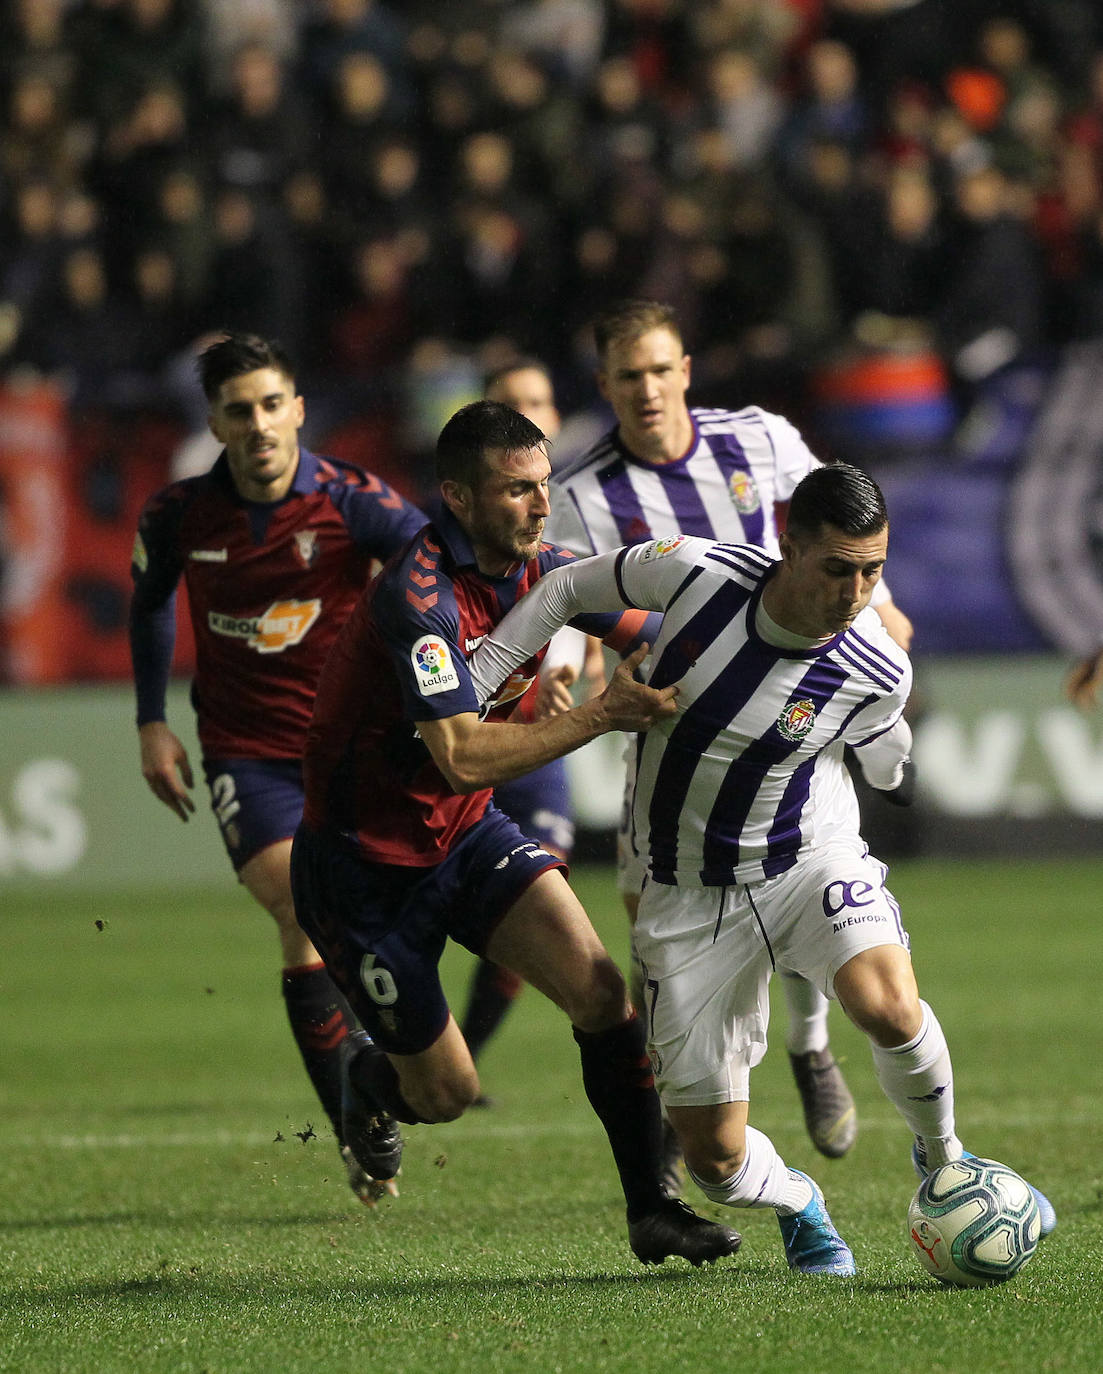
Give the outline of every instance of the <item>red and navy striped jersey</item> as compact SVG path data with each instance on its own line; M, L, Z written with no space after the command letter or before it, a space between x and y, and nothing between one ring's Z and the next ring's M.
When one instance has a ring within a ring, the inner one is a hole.
M456 840L483 816L491 797L490 788L459 796L451 789L417 732L417 722L481 711L466 659L540 576L574 557L568 550L544 544L536 557L499 578L480 573L467 535L447 510L382 571L347 620L322 674L305 753L306 824L337 829L356 841L364 858L376 863L427 867L441 861ZM496 720L508 716L533 680L546 645L517 669L483 713ZM644 618L635 613L629 620L619 614L581 617L577 627L607 638L616 626L627 635L641 628Z
M245 501L235 488L224 453L206 474L174 483L153 496L141 513L132 564L131 646L138 703L138 724L165 718L165 693L174 643L174 604L178 581L184 576L196 643L196 673L192 691L201 746L206 758L301 758L321 666L342 624L364 589L374 560L385 561L427 522L425 515L376 477L347 463L318 457L301 448L294 482L283 500L270 504Z

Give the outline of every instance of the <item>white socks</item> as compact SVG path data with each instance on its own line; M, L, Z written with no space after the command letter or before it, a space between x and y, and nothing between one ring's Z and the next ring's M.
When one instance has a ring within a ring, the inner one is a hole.
M786 1045L789 1054L796 1055L825 1049L828 1044L828 1017L829 1001L815 986L800 975L783 971L780 975L788 1014Z
M961 1155L962 1147L955 1133L953 1075L949 1052L941 1026L928 1005L920 1001L924 1019L916 1036L904 1045L888 1049L872 1044L874 1069L882 1088L914 1134L925 1143L928 1167L932 1169Z
M705 1182L690 1170L690 1176L706 1196L717 1203L734 1207L755 1208L773 1207L785 1215L802 1210L812 1198L812 1189L806 1178L790 1172L768 1136L748 1125L745 1129L746 1155L743 1165L735 1175L720 1183Z

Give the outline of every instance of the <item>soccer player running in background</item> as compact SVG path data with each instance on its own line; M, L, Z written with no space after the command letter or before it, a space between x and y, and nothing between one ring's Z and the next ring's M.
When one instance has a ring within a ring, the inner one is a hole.
M736 411L687 406L691 367L672 308L655 301L629 299L612 305L594 321L599 391L612 407L618 424L603 440L555 475L549 535L582 557L657 537L685 534L758 545L776 556L779 519L797 483L819 464L789 421L753 406ZM833 1158L845 1154L857 1135L854 1101L829 1046L827 999L809 982L791 971L782 971L788 1014L787 1046L810 1137L820 1153ZM629 749L622 823L618 837L618 886L633 923L644 873L629 824L634 762ZM880 585L875 606L889 633L907 649L913 627ZM673 1183L680 1177L676 1143L668 1131L668 1173ZM638 967L634 967L631 990L636 1007L644 1006Z
M777 561L758 548L682 536L656 540L552 571L483 644L470 665L481 695L486 695L565 620L587 611L632 607L665 614L648 683L658 691L676 688L675 709L639 739L634 824L648 866L635 933L646 989L651 1057L664 1106L678 1134L693 1180L715 1203L776 1210L788 1264L803 1273L854 1274L854 1255L835 1229L816 1181L784 1163L769 1137L748 1124L749 1075L765 1054L771 972L795 968L833 998L870 1040L877 1079L915 1137L912 1160L920 1176L966 1153L956 1133L952 1066L942 1028L917 989L900 909L885 885L886 871L861 840L856 796L842 756L850 744L869 783L905 805L914 785L909 756L912 733L902 716L912 678L909 660L868 606L886 558L889 522L879 487L858 469L841 463L812 471L793 493ZM1035 1190L1043 1235L1057 1224L1050 1202Z
M402 1146L395 1124L454 1120L478 1097L480 1079L442 990L438 965L447 938L517 973L568 1013L579 1049L585 1092L608 1137L626 1200L630 1246L644 1263L680 1254L696 1265L736 1251L738 1234L699 1217L661 1188L660 1119L640 1021L628 1001L623 978L564 878L562 862L530 839L492 804L492 790L613 729L643 730L673 708L672 692L656 692L632 678L644 646L632 653L599 697L531 724L504 719L538 671L539 654L506 683L484 719L467 670L466 658L528 588L572 555L542 542L550 469L542 432L516 410L484 400L458 410L439 435L436 460L444 511L383 571L347 620L323 670L305 751L306 804L291 860L297 914L371 1037L355 1031L346 1042L345 1136L370 1177L396 1170ZM629 646L645 618L614 615L578 625Z
M341 1140L339 1047L354 1018L294 915L289 872L291 841L303 811L302 754L319 672L337 631L363 589L373 560L385 560L425 524L425 516L376 477L348 464L315 456L298 443L305 412L290 360L277 344L249 334L230 334L199 355L200 380L209 403L209 427L225 448L208 473L172 484L151 498L141 514L134 550L130 632L142 773L154 795L185 821L194 810L192 769L184 746L166 722L166 691L174 649L176 587L184 577L197 652L193 698L207 784L226 850L242 884L276 922L280 942L283 996L292 1032L315 1090L334 1127L353 1191L367 1203L380 1193Z

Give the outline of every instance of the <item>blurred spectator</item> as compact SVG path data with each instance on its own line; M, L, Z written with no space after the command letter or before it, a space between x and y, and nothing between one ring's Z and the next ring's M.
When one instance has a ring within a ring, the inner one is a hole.
M855 156L863 154L870 142L873 126L872 113L860 88L857 65L852 52L844 43L822 39L809 48L804 60L800 90L779 137L779 149L783 170L790 185L799 190L807 185L810 176L809 161L813 144L826 139L841 143Z
M214 205L214 244L206 291L198 316L221 330L251 330L282 341L290 352L298 354L300 338L309 333L311 322L306 316L292 238L283 214L270 204L256 200L240 188L228 187L217 192Z
M688 17L696 50L705 55L727 49L736 49L747 54L770 81L776 83L785 76L789 56L802 35L802 25L797 4L779 4L774 0L706 0L689 8Z
M318 0L302 28L300 48L304 90L320 106L326 102L341 64L352 54L367 54L375 57L385 70L397 97L407 106L411 96L404 63L406 30L398 8L392 8L378 0Z
M307 165L316 155L313 121L299 92L287 80L287 75L276 53L261 44L249 43L233 59L229 98L214 110L203 141L215 181L275 200L287 178Z
M68 40L66 25L67 0L11 0L0 13L0 89L7 91L17 75L33 74L46 80L56 91L69 94L77 67L77 53Z
M145 89L155 83L173 84L183 92L190 111L197 114L207 85L202 58L202 29L195 0L103 0L85 5L74 13L73 42L81 60L78 82L83 107L102 129L125 118Z
M604 31L604 18L602 0L531 0L509 8L503 16L501 36L506 49L515 47L541 60L557 79L564 78L577 92L590 78L600 55Z
M629 64L646 95L672 107L679 105L690 87L694 50L687 6L683 6L679 0L607 0L603 58L619 58Z
M861 278L860 307L900 322L904 328L913 331L934 312L942 296L942 283L952 267L947 258L938 198L923 164L904 164L891 170L866 243L855 262Z
M825 36L843 42L854 56L861 72L875 118L881 116L890 92L909 79L938 90L949 67L969 47L976 30L976 13L970 0L956 0L952 5L943 0L830 0L824 6Z
M385 380L388 373L403 361L414 339L414 317L406 280L407 266L400 244L394 239L383 237L363 241L352 251L351 286L346 304L339 310L332 324L328 357L335 372L366 384Z
M108 128L90 178L91 188L100 196L110 241L116 256L129 257L135 246L157 221L159 192L167 175L184 160L189 144L187 108L182 93L172 84L157 82L140 93L132 108Z
M208 0L201 0L203 15L204 47L208 93L216 98L226 98L231 87L233 59L240 50L249 45L258 45L273 53L285 67L297 58L299 42L299 24L295 6L284 0Z
M129 288L133 303L133 360L141 381L135 380L135 389L145 389L144 400L157 405L162 397L161 376L169 361L190 343L196 331L198 322L188 305L181 289L176 261L171 251L155 240L141 246L134 257Z
M103 254L91 244L72 248L62 260L60 280L56 285L56 300L51 310L30 320L16 347L17 361L60 383L71 403L78 411L90 405L112 405L118 400L120 381L129 371L134 358L133 313L110 287Z
M198 168L189 161L183 161L166 169L157 189L151 232L170 252L176 266L177 286L183 306L192 313L206 297L208 279L214 248L214 235L206 188Z
M472 197L462 202L453 213L449 236L442 246L444 273L452 285L454 303L449 318L438 315L435 321L442 333L475 347L499 336L520 352L530 352L546 340L548 329L546 313L554 297L555 269L548 262L544 247L511 208L494 198Z
M33 174L49 177L58 183L72 183L80 177L82 164L90 151L81 130L69 120L62 93L55 79L43 73L32 70L15 74L7 93L6 118L0 138L0 172L11 182Z
M1040 254L1024 220L1012 212L1012 186L994 163L960 175L956 189L956 218L949 231L946 260L949 268L942 278L941 295L934 316L941 349L967 401L977 386L1013 363L1034 360L1043 341L1044 305Z
M0 299L14 307L22 319L38 313L46 293L55 278L61 253L61 240L57 229L58 197L49 179L32 175L16 185L11 203L3 217L0 232Z
M743 170L752 170L766 165L772 153L775 139L784 115L784 106L780 92L768 79L759 61L750 53L737 48L727 48L719 51L709 59L706 70L707 108L710 123L722 132L727 139L734 167Z
M862 164L847 142L830 137L817 137L809 143L806 155L806 173L796 200L821 228L836 307L843 321L850 322L867 304L867 266L877 210L877 192L864 176Z
M491 104L487 121L509 135L515 150L517 182L527 193L561 214L567 214L584 199L590 188L589 177L580 173L577 151L585 142L587 135L580 103L549 75L549 66L520 51L504 47L490 60Z
M322 118L320 160L328 196L341 215L362 228L368 221L374 197L372 158L374 149L398 133L404 122L399 102L394 99L392 85L385 66L371 52L359 51L345 55L335 67L330 95Z
M604 60L596 74L591 100L586 115L590 128L585 151L594 175L604 181L636 169L650 168L662 175L667 170L671 143L671 129L662 105L647 92L632 61L622 55Z

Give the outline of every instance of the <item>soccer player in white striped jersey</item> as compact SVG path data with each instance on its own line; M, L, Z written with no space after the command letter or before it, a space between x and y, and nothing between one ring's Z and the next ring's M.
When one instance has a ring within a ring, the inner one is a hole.
M635 930L647 988L649 1047L659 1089L695 1182L714 1201L737 1207L776 1209L788 1264L803 1273L854 1274L854 1256L833 1226L817 1183L782 1160L769 1137L748 1124L749 1074L765 1053L769 978L776 967L796 969L832 998L870 1039L877 1079L915 1137L913 1163L923 1173L966 1153L956 1133L952 1067L944 1035L932 1010L919 996L900 910L860 835L858 808L842 749L851 744L867 781L903 805L911 798L910 731L902 716L911 680L910 662L868 607L887 555L888 521L880 488L856 468L841 464L817 469L796 486L777 562L756 548L682 536L651 541L556 570L514 609L477 651L471 666L482 697L564 622L581 612L632 607L665 613L648 683L655 688L678 686L678 710L639 739L634 824L648 867ZM1057 1224L1050 1202L1035 1190L1044 1235Z
M776 557L778 520L797 483L819 464L796 430L786 419L753 406L737 411L686 406L691 367L673 311L661 302L629 299L612 306L593 323L599 361L598 384L619 422L612 432L578 460L553 476L550 536L583 557L660 536L681 533L759 546ZM788 1016L787 1045L811 1140L822 1154L838 1158L849 1149L858 1133L854 1102L828 1044L828 1001L805 980L789 972L783 978ZM633 922L644 870L625 823L618 837L618 887ZM913 628L879 582L874 606L889 632L906 650ZM624 814L627 821L634 755L629 749ZM632 993L637 1006L642 1006L638 966L633 968ZM676 1156L667 1168L672 1186L678 1178Z

